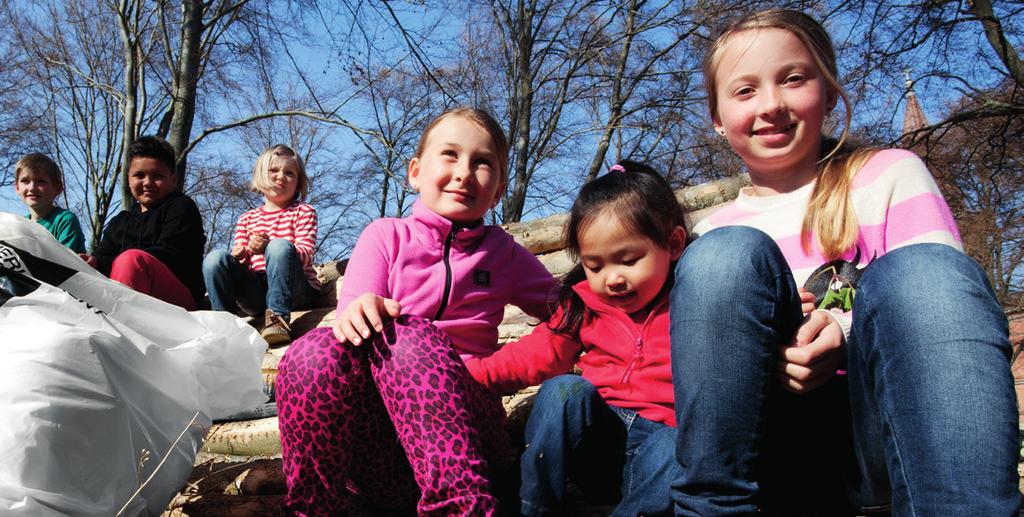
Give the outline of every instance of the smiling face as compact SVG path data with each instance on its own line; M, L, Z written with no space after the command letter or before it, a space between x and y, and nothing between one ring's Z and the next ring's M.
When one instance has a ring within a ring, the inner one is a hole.
M16 191L19 197L32 212L40 216L44 216L53 208L55 199L63 190L45 173L32 171L31 169L24 169L18 175L15 185Z
M139 203L143 212L155 207L174 191L176 184L176 176L164 162L155 158L140 156L131 159L128 176L129 189L132 195Z
M614 214L604 211L594 217L592 222L579 234L580 257L590 290L603 301L631 315L648 307L662 289L668 276L672 261L677 260L682 253L686 232L680 227L676 227L664 247L658 245L648 238L624 227Z
M426 136L426 141L419 156L411 160L408 169L408 179L411 186L419 192L421 202L432 211L454 222L461 223L472 223L482 218L485 213L496 205L505 186L498 159L497 148L491 136L484 127L473 121L460 116L448 116L435 125Z
M275 154L271 157L267 172L267 177L270 181L269 185L259 191L265 196L265 208L272 211L282 209L288 206L295 198L299 174L297 160L291 156L284 156Z
M771 193L791 191L812 181L816 176L823 122L835 103L836 95L830 91L812 55L800 40L791 32L779 29L756 29L735 33L723 46L715 71L717 109L714 119L715 129L726 137L732 147L748 167L753 184Z

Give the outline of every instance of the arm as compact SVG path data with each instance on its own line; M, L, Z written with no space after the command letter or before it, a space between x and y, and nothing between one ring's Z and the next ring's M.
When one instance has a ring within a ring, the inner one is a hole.
M933 177L924 164L915 154L900 150L887 150L879 153L886 158L891 155L896 161L888 166L877 181L879 191L888 195L878 196L888 201L880 220L884 228L884 252L916 243L933 243L946 244L962 251L961 239L952 214ZM874 183L865 188L873 188ZM870 169L868 163L864 169Z
M542 319L546 319L550 314L558 299L558 282L536 257L520 245L516 244L512 262L514 269L508 273L517 280L516 288L510 300L511 304L520 308L528 315Z
M56 237L59 242L66 247L77 253L85 253L85 238L78 220L74 213L65 210L57 222L54 228Z
M391 298L387 282L387 276L391 261L387 246L394 230L382 221L376 221L368 226L360 236L347 265L338 297L335 322L332 326L335 337L341 342L350 342L357 346L373 333L380 331L386 318L401 315L401 305Z
M537 384L556 375L568 372L576 360L582 350L581 344L560 334L553 333L546 322L534 328L532 332L519 340L507 343L492 355L482 358L472 358L465 361L468 370L477 382L500 393L509 393L525 387Z
M293 243L296 251L304 265L310 265L313 261L316 245L318 225L317 215L315 209L309 205L302 205L308 210L302 210L296 219L294 231L295 239Z
M238 219L230 253L239 260L243 262L247 260L251 255L248 248L249 232L250 234L249 225L250 212L245 212Z
M143 250L157 258L173 271L177 271L176 266L201 257L203 245L205 244L205 234L203 229L201 216L195 203L184 194L174 199L168 200L155 243Z
M123 210L111 219L103 231L100 242L93 251L92 255L83 257L90 265L105 275L109 276L114 259L124 250L123 245L123 240L124 226L129 213L129 210ZM91 257L94 260L90 261L87 257Z

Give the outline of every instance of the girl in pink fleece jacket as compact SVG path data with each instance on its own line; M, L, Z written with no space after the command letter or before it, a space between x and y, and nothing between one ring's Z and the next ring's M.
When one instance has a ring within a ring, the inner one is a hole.
M554 303L555 281L539 262L498 226L485 226L481 218L498 203L507 182L508 144L500 125L487 113L478 109L458 108L442 114L428 125L408 169L409 184L421 194L409 218L376 220L361 235L345 272L334 327L311 331L292 345L279 366L277 403L288 492L284 505L300 515L333 515L350 511L356 495L362 507L378 512L408 509L415 501L419 514L456 515L491 515L497 512L488 473L511 464L500 399L469 376L462 359L491 355L497 346L497 327L509 302L533 316L546 317Z

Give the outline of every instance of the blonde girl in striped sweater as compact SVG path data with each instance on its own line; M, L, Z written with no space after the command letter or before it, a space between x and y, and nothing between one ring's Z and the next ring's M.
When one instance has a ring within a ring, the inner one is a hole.
M288 323L292 310L308 306L319 290L320 284L312 267L317 235L317 217L315 209L303 201L308 193L308 179L302 158L288 146L277 144L265 150L256 161L250 190L264 194L264 205L245 212L238 221L230 253L220 250L212 251L204 260L203 273L212 309L237 312L239 308L254 315L265 309L266 326L261 333L269 345L285 344L291 340Z
M798 11L772 9L745 15L722 34L709 50L704 72L713 126L745 163L752 182L732 204L699 224L693 233L700 235L679 261L671 300L671 343L678 432L676 453L683 473L673 484L677 515L749 515L758 511L788 515L872 515L879 511L900 515L1015 515L1020 496L1017 490L1017 429L1006 320L982 269L961 251L960 238L949 209L925 165L910 151L849 148L823 134L824 121L842 99L847 126L852 115L840 82L829 34L812 18ZM802 314L799 288L822 263L833 262L835 274L825 273L836 307Z

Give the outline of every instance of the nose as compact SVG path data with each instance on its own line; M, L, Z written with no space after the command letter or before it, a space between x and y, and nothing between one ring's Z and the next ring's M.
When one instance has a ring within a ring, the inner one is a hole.
M452 175L452 179L459 183L466 183L470 181L472 177L472 164L468 162L460 162L453 168Z
M760 108L761 114L763 116L771 116L780 113L785 107L785 103L781 91L776 87L769 87L762 90L763 93L761 97L762 100Z
M605 278L605 284L610 290L615 291L625 287L626 285L625 277L615 270L610 270L607 274Z

